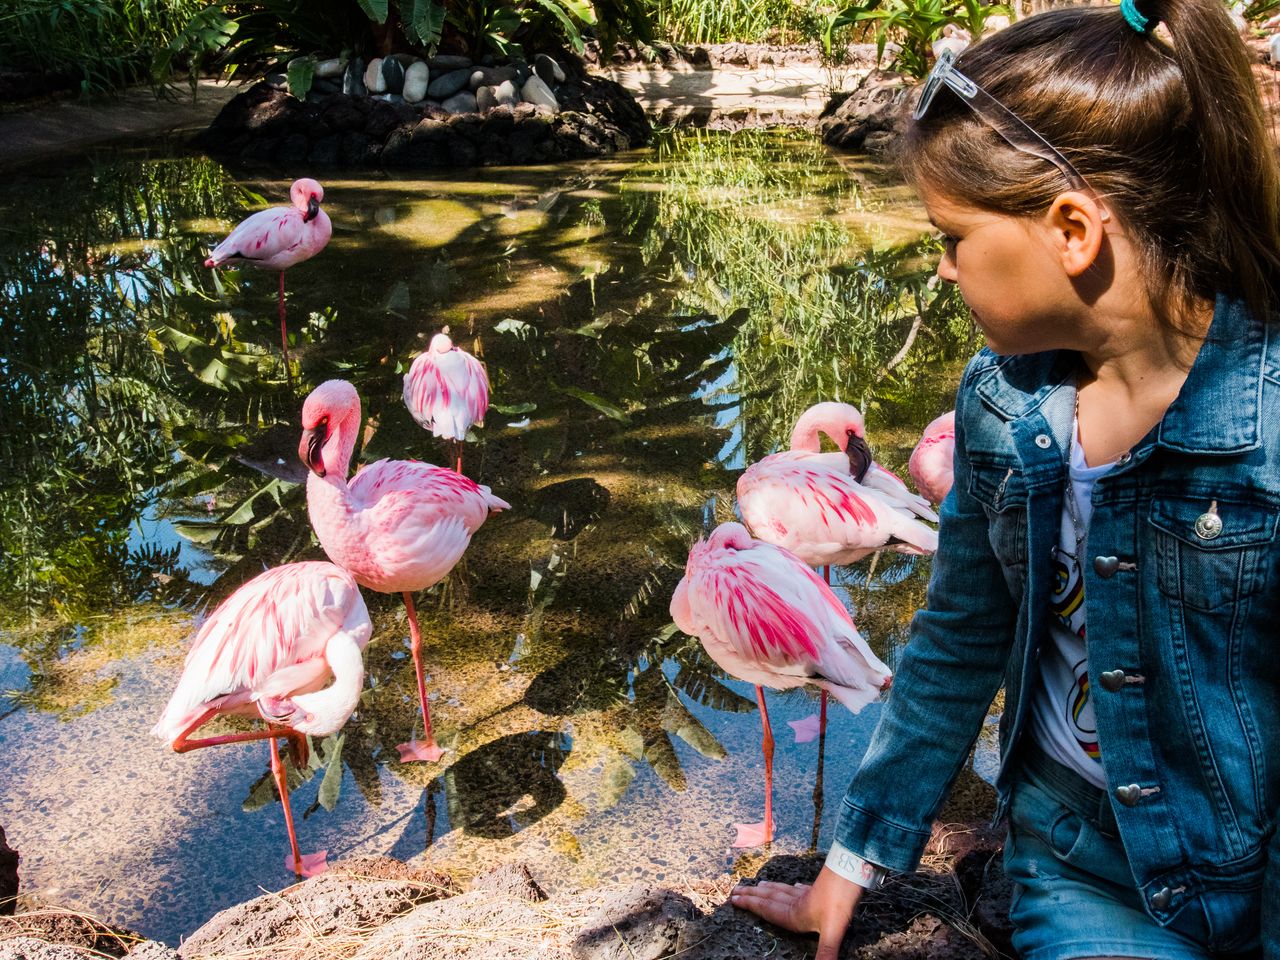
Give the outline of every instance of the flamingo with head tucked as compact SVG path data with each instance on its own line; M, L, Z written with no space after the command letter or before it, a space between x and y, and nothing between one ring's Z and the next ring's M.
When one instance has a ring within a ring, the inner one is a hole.
M725 523L691 549L684 575L669 605L676 625L687 634L698 637L713 660L732 676L755 685L761 715L765 778L765 812L762 824L740 824L734 846L754 846L772 840L772 767L774 743L762 688L787 689L813 683L856 713L891 684L892 673L870 650L841 602L815 573L791 552L753 538L740 523Z
M914 554L933 553L937 544L937 532L919 519L938 519L925 500L909 492L900 479L874 462L865 440L863 420L857 409L848 404L829 402L814 405L799 418L791 435L791 449L771 455L745 469L736 486L741 515L755 536L789 550L814 567L851 563L882 549ZM841 452L821 453L820 434L827 434L837 445Z
M285 565L264 572L237 589L201 626L186 659L180 680L152 734L181 752L210 746L270 738L271 767L283 807L291 851L285 865L299 875L308 877L325 869L325 851L309 855L300 854L291 813L286 775L277 750L276 739L289 739L298 765L306 764L306 735L326 736L340 729L358 704L364 677L362 652L371 635L370 618L353 576L329 562L306 562ZM258 716L268 724L265 730L195 739L190 735L218 715Z
M291 207L272 207L253 214L244 220L211 252L203 266L212 268L244 264L261 269L279 271L278 306L284 359L287 371L289 366L284 291L284 273L287 268L310 258L323 249L330 240L332 229L330 219L320 206L324 193L322 186L312 178L301 178L293 182L290 191Z
M454 445L455 472L462 473L462 446L471 425L482 422L489 406L489 380L484 365L469 353L454 345L446 327L433 337L427 350L416 358L404 378L403 399L413 418L424 428L432 431L433 436L449 439Z
M382 593L400 593L407 608L418 693L424 724L424 742L399 744L401 760L438 760L443 752L434 740L421 661L421 637L412 594L440 582L461 558L473 535L490 513L510 507L488 489L453 471L418 461L381 460L363 467L348 483L347 476L361 421L360 401L354 386L343 380L329 380L315 389L304 401L299 455L310 471L307 483L308 511L314 531L329 558L352 574L359 584Z
M950 491L954 481L955 413L951 411L933 420L924 430L921 439L910 456L908 468L918 490L932 503L941 503Z

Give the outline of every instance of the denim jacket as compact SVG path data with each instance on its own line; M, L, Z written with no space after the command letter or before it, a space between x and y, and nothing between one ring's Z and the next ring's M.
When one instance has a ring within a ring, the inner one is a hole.
M1280 790L1280 337L1238 303L1219 297L1209 334L1178 396L1158 425L1095 483L1084 566L1090 685L1108 791L1136 883L1154 920L1164 925L1193 909L1211 947L1225 950L1256 937L1260 915L1267 957L1280 957L1280 841L1275 830ZM994 696L1003 685L1007 694L1000 726L999 819L1008 801L1016 746L1025 729L1040 649L1047 637L1052 550L1058 535L1074 405L1077 355L1065 351L1003 358L985 350L969 363L958 391L954 488L942 506L940 534L925 609L918 613L871 744L843 802L835 838L852 852L894 870L915 869L948 788L967 759Z

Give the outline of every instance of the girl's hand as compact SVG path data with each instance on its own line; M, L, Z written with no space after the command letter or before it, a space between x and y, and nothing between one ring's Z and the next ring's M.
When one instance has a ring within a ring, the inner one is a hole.
M837 960L842 939L864 890L856 884L843 878L824 866L813 885L763 882L753 886L737 885L730 897L731 903L785 929L801 933L815 932L820 936L815 960Z

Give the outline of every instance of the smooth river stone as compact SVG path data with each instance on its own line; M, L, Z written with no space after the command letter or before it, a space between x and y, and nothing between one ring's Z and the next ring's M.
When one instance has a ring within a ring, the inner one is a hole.
M477 104L477 111L481 113L486 113L491 109L497 105L497 98L495 94L495 87L489 86L481 86L475 92L475 96Z
M319 61L316 65L314 75L321 78L334 78L342 76L345 66L345 62L340 58L332 58Z
M477 111L477 100L476 95L469 91L461 91L442 101L442 107L452 114L473 113Z
M382 74L386 92L395 94L399 94L403 89L405 77L405 67L397 60L392 57L387 57L382 60Z
M405 72L403 88L403 95L406 102L413 103L420 102L426 97L430 78L428 65L424 62L418 61L409 66Z
M375 58L369 62L363 77L366 88L370 94L386 93L386 86L382 69L382 58Z
M514 82L510 81L505 81L494 88L494 93L497 103L501 105L507 105L513 107L520 102L520 95Z
M538 54L534 61L534 69L536 73L548 86L564 82L566 78L564 71L556 61L546 54Z
M469 67L437 75L430 83L427 90L428 96L442 100L455 94L467 86L472 72Z
M470 69L474 62L468 57L456 55L439 55L427 61L433 75L462 69Z
M559 108L559 104L554 94L542 79L535 75L529 78L525 83L522 90L522 97L525 102L547 107L556 112Z
M510 65L501 67L479 67L472 72L470 78L470 86L473 91L482 86L490 86L498 84L506 80L513 79L516 75L516 69Z
M363 78L365 67L362 58L357 57L348 63L343 75L342 93L351 96L366 96L368 91Z

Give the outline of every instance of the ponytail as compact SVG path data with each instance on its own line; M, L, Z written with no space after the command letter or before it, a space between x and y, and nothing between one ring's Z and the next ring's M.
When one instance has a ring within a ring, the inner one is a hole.
M1220 293L1243 299L1254 315L1268 319L1280 308L1280 187L1275 154L1246 49L1220 0L1134 0L1136 11L1154 30L1139 31L1117 7L1059 9L1022 20L965 50L956 65L1060 150L1129 228L1153 310L1173 329L1186 329L1196 303ZM1028 216L1043 212L1068 185L1056 167L1012 148L946 90L921 119L910 124L900 157L907 178L961 201L996 212Z

